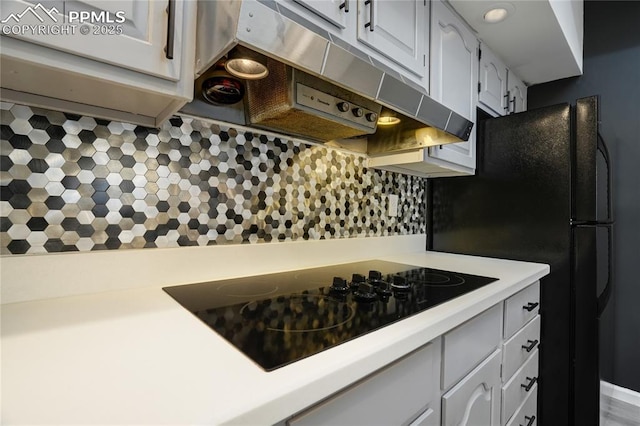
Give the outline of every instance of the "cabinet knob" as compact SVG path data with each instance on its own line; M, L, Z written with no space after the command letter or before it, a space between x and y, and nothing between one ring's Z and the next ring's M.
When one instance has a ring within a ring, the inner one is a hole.
M527 310L529 312L533 311L535 308L539 306L539 303L537 302L529 302L527 305L523 306L523 309Z
M530 352L536 347L539 342L538 340L527 340L527 344L529 345L522 345L522 349L524 349L527 351L525 352Z
M525 389L526 393L527 391L528 393L537 381L537 377L526 377L526 380L529 382L526 384L521 384L521 387Z

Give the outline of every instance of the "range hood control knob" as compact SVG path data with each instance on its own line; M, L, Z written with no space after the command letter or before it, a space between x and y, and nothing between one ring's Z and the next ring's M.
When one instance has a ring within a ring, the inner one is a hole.
M372 112L368 112L365 117L368 122L376 122L378 117L376 113Z
M347 102L342 101L337 103L337 107L339 111L344 112L345 112L349 111L350 107L350 104Z
M364 114L364 112L362 108L356 107L352 109L352 112L355 117L362 117Z

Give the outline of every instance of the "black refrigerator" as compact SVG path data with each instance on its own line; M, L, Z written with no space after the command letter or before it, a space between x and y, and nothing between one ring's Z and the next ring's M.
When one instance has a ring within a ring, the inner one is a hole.
M550 265L550 274L541 280L541 332L538 409L539 425L599 425L599 350L607 350L599 345L600 318L612 292L612 249L613 227L611 196L611 166L607 147L598 132L598 97L578 99L574 105L562 104L497 118L486 117L477 121L477 170L475 176L429 179L428 184L428 250L546 263Z

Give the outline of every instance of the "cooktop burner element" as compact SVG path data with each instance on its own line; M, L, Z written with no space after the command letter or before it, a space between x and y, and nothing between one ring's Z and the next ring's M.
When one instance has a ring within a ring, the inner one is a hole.
M416 314L497 280L492 278L382 261L361 262L281 273L163 288L169 295L264 369L270 371Z

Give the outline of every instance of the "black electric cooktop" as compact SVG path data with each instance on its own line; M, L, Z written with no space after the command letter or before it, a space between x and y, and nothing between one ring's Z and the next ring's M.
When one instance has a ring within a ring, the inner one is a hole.
M264 369L270 371L319 352L413 315L493 282L498 279L382 261L360 262L280 273L163 288L168 294Z

